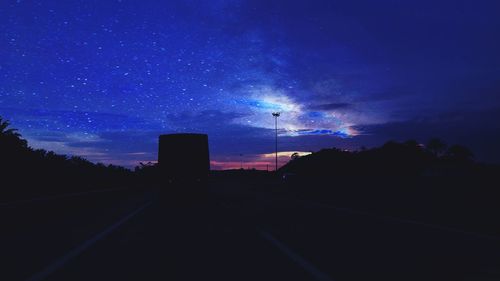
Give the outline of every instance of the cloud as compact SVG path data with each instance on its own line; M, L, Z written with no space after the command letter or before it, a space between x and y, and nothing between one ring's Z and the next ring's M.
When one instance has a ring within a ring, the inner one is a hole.
M323 104L313 105L309 106L310 109L315 110L322 110L327 111L344 109L348 109L353 107L353 104L349 103L326 103L328 104Z
M279 112L282 113L278 119L279 134L282 136L297 136L307 134L319 134L344 137L353 135L358 132L351 129L348 115L339 111L331 111L327 112L319 111L312 111L306 104L302 103L296 99L285 90L265 85L260 85L241 90L245 97L239 100L236 104L236 108L247 113L244 117L234 119L234 123L247 125L252 127L263 128L272 130L275 126L275 120L270 113Z
M335 136L343 138L348 138L353 136L356 132L352 129L346 128L345 130L341 130L335 131L327 129L304 130L300 130L297 134L300 135L328 135Z

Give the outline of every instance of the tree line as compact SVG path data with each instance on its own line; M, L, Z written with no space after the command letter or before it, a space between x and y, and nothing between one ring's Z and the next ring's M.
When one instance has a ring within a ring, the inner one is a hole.
M10 123L0 117L0 164L1 182L0 195L3 199L41 195L53 193L72 192L105 188L130 186L133 174L131 171L119 166L113 165L96 164L78 156L69 156L57 154L52 151L32 148L16 129L10 127Z
M413 140L402 142L390 141L379 147L349 151L336 148L324 149L306 156L294 158L279 171L290 179L285 188L287 193L292 193L299 198L325 201L337 206L365 210L370 212L420 221L495 234L500 234L500 225L496 222L500 211L498 200L500 193L500 166L495 164L486 164L474 161L474 156L470 149L460 145L447 145L439 139L431 139L425 145Z

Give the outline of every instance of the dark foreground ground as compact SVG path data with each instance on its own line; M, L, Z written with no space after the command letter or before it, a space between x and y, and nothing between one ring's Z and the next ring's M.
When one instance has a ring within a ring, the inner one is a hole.
M175 199L167 192L155 190L144 191L117 189L36 200L18 201L0 204L0 219L2 223L0 238L0 280L479 280L500 280L500 238L407 220L373 214L306 200L291 199L278 193L244 190L234 182L212 186L210 192L201 198L182 200Z

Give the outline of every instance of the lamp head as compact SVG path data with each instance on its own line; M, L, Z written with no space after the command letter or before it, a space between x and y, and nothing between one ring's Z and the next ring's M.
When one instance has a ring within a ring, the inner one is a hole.
M279 117L281 113L279 112L274 112L271 114L275 117Z

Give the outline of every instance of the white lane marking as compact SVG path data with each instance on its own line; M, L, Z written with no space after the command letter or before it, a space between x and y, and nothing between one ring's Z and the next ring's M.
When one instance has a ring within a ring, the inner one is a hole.
M289 258L295 262L308 272L318 281L333 281L329 276L321 271L311 263L306 260L283 243L277 239L268 232L262 229L258 229L260 236L266 240L270 242L289 257Z
M43 280L63 266L69 261L79 255L90 247L98 241L102 239L108 235L127 221L133 217L138 214L151 204L153 202L148 202L122 218L111 225L95 236L89 239L77 247L73 249L65 255L56 260L51 264L41 271L36 273L25 281L39 281Z
M27 199L23 199L7 202L0 203L0 207L7 207L15 205L17 205L25 203L30 203L40 201L45 201L58 199L72 197L80 196L82 195L94 193L99 193L127 189L125 188L112 188L108 189L104 189L87 191L72 193L58 195L33 198Z
M320 208L333 209L339 211L358 215L362 216L373 217L371 218L382 220L414 225L421 226L438 230L450 232L459 233L464 235L475 236L479 238L499 241L500 237L468 231L453 228L449 227L431 224L413 220L405 219L384 215L375 214L364 211L355 210L355 209L337 207L330 205L322 203L313 202L305 200L296 200L307 206Z

